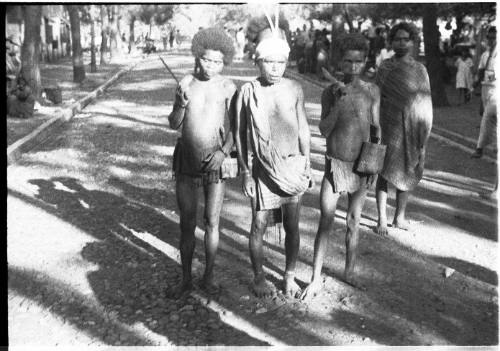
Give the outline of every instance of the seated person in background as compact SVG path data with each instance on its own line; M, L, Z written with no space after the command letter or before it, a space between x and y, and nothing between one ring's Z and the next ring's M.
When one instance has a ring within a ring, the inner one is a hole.
M17 79L17 83L15 88L13 88L7 98L7 113L9 117L28 118L33 117L35 101L31 88L24 77L20 76Z

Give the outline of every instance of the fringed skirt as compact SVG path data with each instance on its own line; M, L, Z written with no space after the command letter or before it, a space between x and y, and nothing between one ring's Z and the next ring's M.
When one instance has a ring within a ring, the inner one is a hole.
M325 171L324 176L329 181L332 186L334 193L343 193L341 192L353 193L363 187L369 188L368 175L356 172L354 168L356 162L349 162L340 160L327 155L325 155Z

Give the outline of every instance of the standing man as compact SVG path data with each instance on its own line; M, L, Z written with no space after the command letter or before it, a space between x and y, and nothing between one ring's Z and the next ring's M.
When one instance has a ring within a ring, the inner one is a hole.
M414 59L412 55L415 42L418 42L418 32L415 26L410 23L402 22L395 25L389 33L389 40L395 53L393 57L382 62L377 73L376 82L381 91L380 114L380 122L382 133L382 144L388 145L383 169L378 178L376 190L378 217L377 232L381 235L387 235L387 216L386 211L388 182L396 187L396 212L392 223L393 227L405 230L409 230L409 225L405 218L405 213L410 191L414 189L422 178L425 160L426 144L430 134L433 116L429 78L425 67Z
M260 71L259 78L242 86L236 105L238 116L235 121L235 139L240 165L243 175L243 190L246 197L251 197L252 219L249 246L254 278L251 289L259 297L273 296L276 291L274 285L266 279L263 269L263 236L270 216L277 211L281 214L286 235L285 241L286 265L283 280L283 291L290 296L296 296L300 290L295 280L295 271L300 241L299 232L299 220L302 195L311 184L310 157L310 133L305 112L303 90L297 82L283 78L290 49L283 33L279 28L277 19L274 27L270 22L271 29L267 28L260 32L255 54L256 63ZM247 149L247 131L249 131L253 156L251 173L249 167Z
M328 244L328 237L333 234L335 214L339 197L343 194L348 194L348 206L346 220L347 228L345 240L346 246L346 258L344 274L344 281L355 287L362 287L354 277L354 272L359 234L359 224L363 207L369 187L373 184L373 177L356 171L356 161L359 157L363 142L370 140L370 129L373 125L375 137L380 138L379 114L380 91L376 85L360 79L365 67L368 51L368 46L364 36L358 33L350 33L339 37L337 47L342 58L341 65L344 83L335 82L323 91L322 101L321 121L318 128L326 139L325 169L320 192L320 204L321 216L314 246L314 266L311 282L301 295L301 299L310 299L322 288L321 275L324 255Z
M234 55L234 47L229 39L220 29L210 28L198 32L193 38L191 50L199 64L200 69L196 75L189 74L182 79L177 88L173 110L169 116L170 127L174 129L182 128L182 134L175 148L173 166L176 178L176 194L180 215L180 250L183 276L178 286L169 294L178 297L184 292L192 288L191 268L196 239L195 234L199 189L203 191L205 202L204 210L206 267L201 285L210 293L219 290L213 278L213 271L219 238L219 221L225 190L225 175L221 166L234 144L233 132L234 104L236 97L236 87L232 81L220 75L224 65L230 63Z
M496 79L494 67L496 60L496 27L492 26L488 30L487 34L488 48L482 55L479 62L478 71L484 73L481 82L481 97L483 109L479 136L475 152L470 156L474 158L482 158L484 147L493 140L495 135L497 122L496 109L496 99L495 95L496 89Z

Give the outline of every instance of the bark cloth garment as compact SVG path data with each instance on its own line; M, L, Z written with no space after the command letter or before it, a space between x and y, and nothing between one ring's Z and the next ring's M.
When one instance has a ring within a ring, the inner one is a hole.
M383 171L379 175L391 183L398 189L404 191L412 190L422 178L422 174L415 171L419 160L420 149L424 147L430 134L433 117L431 94L428 74L424 66L412 58L407 63L393 57L384 61L377 72L376 81L381 90L380 121L382 134L381 139L382 144L386 144L387 148Z
M280 208L283 203L298 202L298 196L307 190L310 182L310 175L306 173L306 157L302 155L282 156L272 142L268 116L264 115L259 105L263 99L261 95L263 93L259 81L253 81L242 86L241 91L243 98L243 104L246 109L246 114L251 136L251 142L254 157L252 168L253 176L256 181L256 190L257 210L267 210Z
M325 155L325 166L324 177L331 185L334 193L342 193L344 192L353 193L363 187L369 188L370 184L368 175L359 173L355 169L356 165L356 161L351 162L338 159L327 153ZM330 118L334 114L341 113L351 115L352 118L365 119L364 124L369 126L372 119L367 117L372 114L370 110L361 112L356 110L353 99L350 96L344 95L340 92L340 89L332 90L336 88L332 85L327 88L328 99L330 103L330 110L325 114L323 119ZM326 132L327 139L329 135L335 127L333 124L333 128Z

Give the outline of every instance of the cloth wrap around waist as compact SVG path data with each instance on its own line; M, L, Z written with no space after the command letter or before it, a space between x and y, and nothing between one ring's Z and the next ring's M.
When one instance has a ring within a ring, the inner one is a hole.
M387 150L383 169L380 175L394 185L398 189L404 191L413 189L418 183L422 177L422 173L417 171L416 166L419 161L420 150L426 145L431 130L433 115L431 93L429 79L425 66L413 59L407 62L392 58L384 61L379 68L376 79L381 91L380 118L380 123L382 134L381 143L387 145Z
M244 85L241 89L243 96L243 102L246 109L247 120L251 134L251 141L253 149L254 157L258 162L261 169L273 183L277 185L282 192L288 195L293 196L303 193L308 189L311 177L306 171L305 162L305 156L301 155L295 155L286 157L282 156L272 141L270 127L268 118L260 107L260 102L264 100L262 96L262 88L259 82L254 81ZM303 165L299 170L297 165Z

